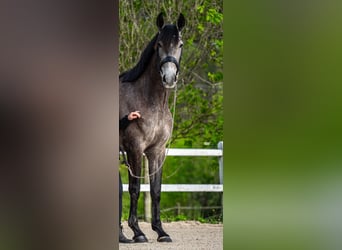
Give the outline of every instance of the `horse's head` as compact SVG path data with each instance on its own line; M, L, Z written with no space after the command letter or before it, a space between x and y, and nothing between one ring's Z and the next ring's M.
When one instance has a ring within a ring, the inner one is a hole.
M159 33L158 38L156 44L157 56L158 54L160 62L159 64L159 68L163 86L166 88L175 88L178 78L183 43L181 37L181 31L185 25L185 19L182 13L179 15L176 26L172 24L164 25L163 16L161 12L157 18L156 22L159 29Z

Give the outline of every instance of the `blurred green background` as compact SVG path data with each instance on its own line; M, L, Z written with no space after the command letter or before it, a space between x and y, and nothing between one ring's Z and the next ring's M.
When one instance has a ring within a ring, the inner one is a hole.
M342 121L341 117L342 105L341 99L342 89L341 63L342 59L342 1L241 1L224 3L224 138L225 144L224 157L224 249L342 249L341 233L342 229L342 169Z

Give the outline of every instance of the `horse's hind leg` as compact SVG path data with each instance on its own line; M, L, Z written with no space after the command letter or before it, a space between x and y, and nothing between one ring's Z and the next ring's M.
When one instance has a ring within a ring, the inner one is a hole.
M134 234L133 240L136 242L146 242L148 241L146 237L139 227L138 223L137 212L138 201L140 193L140 179L132 176L131 175L129 171L129 182L130 204L130 211L129 216L128 223L131 229L133 230ZM132 173L136 176L140 176L141 174L141 155L143 154L128 154L128 159Z
M170 236L163 230L160 218L160 205L161 189L162 171L162 167L163 161L165 157L165 153L151 154L148 155L149 163L149 173L153 175L150 176L150 191L152 202L152 229L158 233L158 242L172 242Z

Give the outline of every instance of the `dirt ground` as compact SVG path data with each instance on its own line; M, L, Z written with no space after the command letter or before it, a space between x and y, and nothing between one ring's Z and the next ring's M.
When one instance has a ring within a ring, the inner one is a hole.
M120 244L118 249L123 250L173 250L177 249L182 250L223 250L223 224L204 224L194 221L182 221L180 222L163 223L163 228L170 236L173 242L169 243L161 243L157 242L157 235L151 228L150 223L142 222L138 222L141 229L145 234L149 241L148 243ZM124 221L123 226L124 233L128 238L132 238L133 233L126 223Z

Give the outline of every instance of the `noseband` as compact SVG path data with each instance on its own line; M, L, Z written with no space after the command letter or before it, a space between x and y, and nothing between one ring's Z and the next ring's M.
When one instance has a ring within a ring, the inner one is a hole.
M178 74L179 70L179 63L175 57L171 56L167 56L162 60L161 60L159 69L161 72L162 66L166 63L171 62L175 64L177 69L176 74Z

